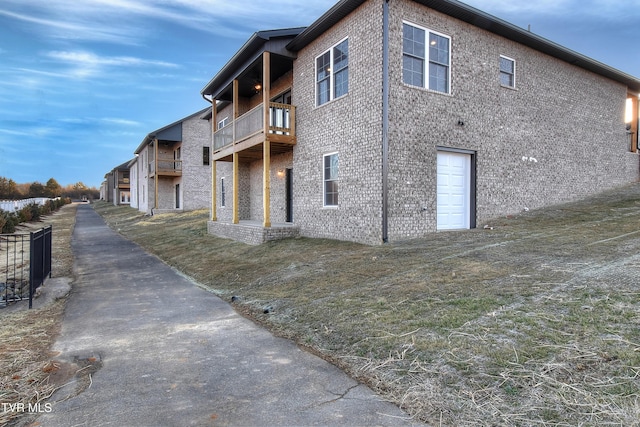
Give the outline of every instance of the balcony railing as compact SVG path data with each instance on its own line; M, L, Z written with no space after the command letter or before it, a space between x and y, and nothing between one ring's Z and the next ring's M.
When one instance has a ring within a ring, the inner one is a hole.
M231 144L240 142L259 132L263 132L263 119L264 115L263 104L260 104L223 128L214 133L214 151L217 151ZM269 105L270 116L269 133L280 135L294 135L294 129L291 123L294 121L295 107L291 105L271 102ZM235 130L235 142L234 139L234 128Z
M149 172L153 175L156 171L156 163L157 163L157 169L159 174L180 175L182 170L182 161L178 159L165 159L159 158L157 162L150 162L149 165Z

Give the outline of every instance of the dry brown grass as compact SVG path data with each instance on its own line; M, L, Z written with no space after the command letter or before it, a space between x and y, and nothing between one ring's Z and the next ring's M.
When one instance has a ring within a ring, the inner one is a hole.
M128 208L96 204L96 209L117 230L230 301L232 297L237 308L279 334L296 340L374 387L415 416L434 425L497 426L640 425L640 200L639 183L585 201L496 220L490 224L494 229L439 233L425 239L374 247L328 240L292 239L254 247L206 235L206 211L145 217Z
M53 360L50 349L59 331L60 323L64 308L64 301L58 301L50 305L38 309L4 311L0 308L0 321L3 325L0 329L0 403L12 404L21 403L26 409L29 404L34 405L47 399L58 386L49 378L59 368ZM17 232L26 232L49 225L53 225L52 244L53 248L52 259L52 277L72 277L73 257L70 244L71 235L75 221L76 205L67 205L57 212L46 217L36 223L31 223L21 226ZM0 407L0 426L15 420L25 414L15 411L5 411ZM26 305L26 301L16 303Z

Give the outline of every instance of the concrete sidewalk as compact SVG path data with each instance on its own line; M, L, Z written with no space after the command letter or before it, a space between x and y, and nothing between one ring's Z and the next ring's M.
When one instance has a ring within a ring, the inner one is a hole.
M61 334L55 345L58 360L76 364L83 369L74 382L56 392L50 412L44 413L36 420L43 426L308 426L384 426L417 425L392 403L384 402L367 387L358 383L324 360L303 351L290 341L278 338L239 315L224 301L204 290L110 229L90 206L81 204L78 208L73 241L76 281L68 301Z

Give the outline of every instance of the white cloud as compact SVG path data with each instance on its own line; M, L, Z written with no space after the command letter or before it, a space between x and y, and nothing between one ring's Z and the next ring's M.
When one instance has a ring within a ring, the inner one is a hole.
M90 67L101 66L105 65L110 66L123 66L144 67L149 66L169 68L176 68L181 67L177 64L156 60L149 60L127 56L118 56L114 57L102 56L97 55L91 52L81 51L52 51L47 53L48 57L62 61Z
M154 1L122 0L33 0L26 4L21 0L3 0L0 6L0 14L21 22L32 24L32 30L45 36L66 39L92 41L105 41L123 44L139 44L156 30L164 25L179 26L217 35L242 38L246 36L247 30L251 31L292 26L304 26L310 24L334 4L336 0L318 0L311 2L302 2L298 0L264 0L260 2L253 0L158 0Z
M46 54L46 56L57 61L69 64L75 67L67 74L71 77L82 79L100 74L108 67L150 67L173 68L179 68L180 65L164 61L156 60L150 60L128 56L102 56L86 51L51 51Z
M103 118L102 121L109 124L113 124L127 126L139 126L142 124L138 122L131 120L116 118Z
M43 17L32 15L33 11L29 11L29 14L14 12L0 9L0 16L4 16L29 24L33 24L32 28L34 32L39 33L46 37L51 37L63 39L78 39L94 41L103 41L124 44L137 44L136 40L140 33L134 28L125 31L124 27L119 27L111 25L87 25L85 21L81 18L76 22L72 21L70 17L57 17L55 13L48 17ZM46 12L48 8L45 6L39 13ZM56 7L55 1L48 7ZM69 6L68 10L72 10L73 6ZM55 12L55 10L48 9L49 12Z

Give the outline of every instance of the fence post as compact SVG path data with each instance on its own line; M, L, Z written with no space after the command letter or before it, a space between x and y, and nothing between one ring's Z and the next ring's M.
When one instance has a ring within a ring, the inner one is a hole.
M34 232L30 232L30 258L29 281L29 309L32 309L33 295L35 290L34 287L35 279L34 275L35 259L36 254Z
M30 232L30 262L29 285L29 309L32 309L33 296L38 286L42 285L47 274L51 278L52 235L52 225L35 232Z

